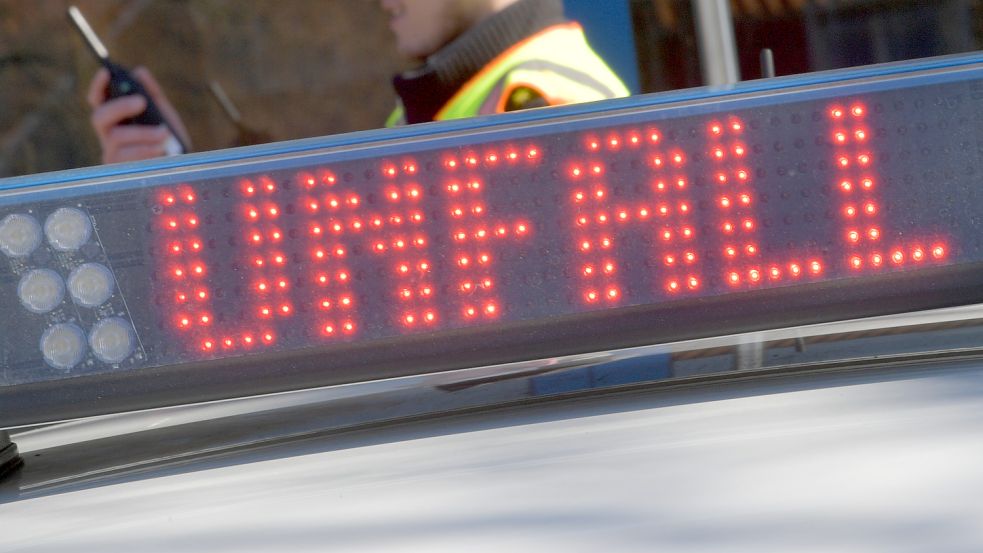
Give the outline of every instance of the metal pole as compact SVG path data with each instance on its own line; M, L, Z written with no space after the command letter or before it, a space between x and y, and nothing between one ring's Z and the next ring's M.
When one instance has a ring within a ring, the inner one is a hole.
M732 18L728 0L693 0L693 6L696 19L696 27L704 84L712 86L731 84L740 80L736 41L734 35Z

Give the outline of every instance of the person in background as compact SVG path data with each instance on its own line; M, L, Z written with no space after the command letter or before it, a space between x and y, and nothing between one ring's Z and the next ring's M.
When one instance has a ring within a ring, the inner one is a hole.
M629 95L625 85L589 45L579 24L564 19L562 0L381 0L400 54L419 63L415 68L395 76L392 84L398 96L398 105L386 122L387 126L460 118L547 106L590 101ZM91 122L101 144L103 163L134 161L165 155L171 131L165 127L152 127L121 124L144 111L146 102L140 95L107 100L105 91L110 77L105 69L98 70L90 85L87 99L93 108ZM137 68L134 72L183 143L190 145L189 135L178 114L148 69Z

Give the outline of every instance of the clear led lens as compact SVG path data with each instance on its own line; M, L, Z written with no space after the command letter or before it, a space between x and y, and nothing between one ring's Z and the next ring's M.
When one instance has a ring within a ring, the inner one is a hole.
M64 297L65 287L61 277L52 270L44 269L36 269L23 275L18 286L18 296L25 308L34 313L47 313L59 305Z
M131 324L122 318L115 317L104 319L95 324L89 335L89 344L96 357L104 362L113 364L121 362L130 356L135 348L136 338Z
M92 225L87 215L77 208L60 208L47 217L44 227L44 231L51 246L60 251L72 251L77 250L90 239L92 231Z
M62 370L70 370L83 360L86 350L85 335L79 327L70 323L61 323L48 328L43 334L40 341L40 347L45 361L54 368Z
M69 291L75 303L83 307L96 307L106 302L112 295L114 291L114 279L110 270L100 263L88 263L80 266L71 272L67 282Z
M23 214L12 214L0 221L0 250L10 257L24 257L29 255L41 244L42 232L40 226L33 216Z

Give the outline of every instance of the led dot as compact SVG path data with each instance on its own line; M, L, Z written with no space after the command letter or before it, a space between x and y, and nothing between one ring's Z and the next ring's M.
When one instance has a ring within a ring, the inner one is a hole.
M851 110L852 114L857 117L860 117L864 115L864 109L862 106L856 105L858 106L854 106Z
M678 281L672 280L667 283L667 289L671 292L677 292L680 287Z
M281 313L285 315L290 313L292 308L288 305L284 304L285 305L281 305L280 310Z
M497 308L496 304L492 303L487 303L489 304L486 304L484 309L485 313L491 315L496 313L498 308Z
M868 154L862 154L858 156L858 162L862 165L868 165L871 161L871 156Z
M852 256L850 259L850 264L852 268L856 269L860 269L862 266L862 259L858 256Z
M925 253L923 249L917 246L912 252L912 259L917 262L923 261L925 257Z
M612 274L615 270L615 265L611 262L606 262L604 266L604 272L607 274Z
M249 335L245 335L244 337L243 335L243 342L248 345L250 345L254 342L254 338L253 337Z
M741 181L745 181L747 180L749 175L747 171L745 170L738 170L737 172L737 176Z
M745 219L742 223L743 228L748 231L753 230L754 226L754 222L753 221L749 219Z
M898 250L892 253L892 260L895 264L899 264L903 262L904 260L904 253Z
M262 292L264 292L268 290L268 286L265 282L261 282L257 284L257 289Z
M842 156L838 158L838 163L840 167L845 167L849 166L849 159L846 157Z
M598 175L602 174L603 170L601 166L599 165L594 165L591 170L594 175Z
M60 208L47 217L44 227L44 232L49 243L55 249L61 251L75 251L88 241L92 232L92 226L89 217L79 209L71 208Z
M649 213L648 209L642 207L639 211L639 216L643 218L644 218L648 217Z
M83 360L86 350L86 342L84 332L77 326L70 323L60 323L50 327L42 334L39 345L45 362L50 366L56 369L66 371L72 369Z
M628 219L628 212L624 211L620 211L617 216L618 216L618 219L623 221Z
M65 291L65 285L60 276L54 271L47 269L35 269L24 274L21 278L17 288L18 296L22 305L31 312L40 314L49 312L57 307L62 302Z
M609 300L617 299L619 295L619 291L618 290L614 288L609 288L606 294Z
M722 227L723 231L728 234L733 233L734 229L734 225L733 224L729 222L725 222Z
M801 266L796 263L792 263L789 267L790 273L794 276L798 276L800 275L802 271Z
M779 279L781 276L781 272L779 268L777 267L771 267L769 271L769 273L770 277L774 280Z
M757 250L755 246L751 244L748 244L745 248L746 253L750 256L756 255L757 251Z
M285 257L282 255L278 254L276 255L275 255L273 259L275 263L279 265L283 265L285 262Z
M852 188L852 183L847 180L843 180L845 181L841 181L840 186L841 189L848 192L853 189Z
M211 322L211 318L210 316L206 314L207 315L201 315L200 317L200 321L203 325L207 325Z
M876 228L872 228L868 230L868 235L872 240L876 240L878 239L880 235L880 231Z
M592 302L596 301L598 299L598 295L597 292L593 291L588 291L585 295L587 301Z
M866 132L863 130L856 130L854 134L854 135L857 140L862 141L866 139Z
M582 170L578 167L574 167L571 172L572 176L577 177L578 177L582 174Z
M164 203L167 205L171 205L175 204L176 200L176 199L173 195L169 195L164 197Z
M834 140L839 143L843 143L846 141L846 137L845 133L841 132L837 132L834 136Z
M871 261L872 265L876 266L880 266L883 262L883 258L881 254L874 253L871 257Z
M739 157L743 156L744 155L746 151L744 147L740 145L738 145L734 147L734 153Z
M539 154L538 150L534 149L530 149L527 154L530 159L534 159L539 156L537 155Z
M664 261L667 266L670 266L675 264L675 257L672 255L667 255L664 257Z
M810 264L810 271L814 274L818 274L821 272L822 268L821 264L817 261L811 261Z
M726 256L728 257L732 257L736 256L737 250L733 247L726 247L724 251Z
M272 310L268 307L261 307L259 310L260 315L264 317L268 317L272 314Z
M233 340L230 338L226 338L222 340L223 344L226 348L231 348L233 345Z
M197 226L198 222L198 220L196 217L192 216L193 217L189 217L187 221L189 226L193 227Z
M830 110L830 115L831 113L832 117L838 119L843 117L844 113L842 109L840 108L834 108Z
M42 229L34 217L24 214L11 214L0 221L0 249L9 257L19 258L28 256L40 245L42 238Z
M873 186L873 180L869 178L866 178L861 181L862 186L866 189L871 189Z
M275 338L273 334L268 332L264 334L263 334L262 338L264 342L268 344L273 342Z
M96 263L87 263L78 267L71 272L67 280L67 286L74 302L79 306L92 308L103 304L113 295L115 284L112 272L102 264Z
M944 247L940 246L934 246L932 250L932 254L934 258L939 259L943 258L945 254L945 250Z
M711 124L710 129L711 134L715 135L719 135L721 134L723 129L722 128L720 124L713 123L715 124Z
M749 280L753 282L757 282L760 281L761 275L759 270L755 269L751 269L748 274Z
M122 362L132 354L136 346L136 337L131 324L122 318L112 317L97 322L93 327L89 335L89 346L97 358L105 363L114 364Z
M855 230L852 230L848 232L847 236L849 241L855 243L859 241L860 236L859 232Z
M716 178L717 182L721 184L725 184L727 182L727 178L726 174L722 173L717 173Z
M730 207L730 199L726 197L722 197L719 201L721 207L726 208Z
M692 276L687 279L687 283L688 287L692 290L694 290L698 289L699 285L699 281L696 277Z
M848 217L854 217L856 214L857 209L853 206L847 206L844 210L845 215Z
M415 318L413 314L409 314L404 317L404 322L407 324L412 324L415 322Z
M875 204L871 203L867 203L864 207L864 211L869 215L872 215L876 213L876 208Z
M731 272L728 276L728 281L731 285L735 285L740 283L740 276L735 272Z
M724 151L719 148L715 148L712 153L713 157L717 158L718 159L722 159L724 156Z

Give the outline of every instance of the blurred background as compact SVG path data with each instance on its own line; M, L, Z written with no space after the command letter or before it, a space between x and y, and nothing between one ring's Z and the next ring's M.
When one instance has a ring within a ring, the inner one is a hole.
M231 147L243 138L209 90L213 80L225 90L258 140L285 140L380 127L396 99L389 86L392 75L406 64L396 54L385 17L375 0L0 0L0 177L88 166L99 162L98 143L89 125L85 91L97 65L64 15L69 4L78 5L107 46L113 59L125 65L150 67L182 115L197 151ZM742 79L760 78L758 56L761 48L773 48L777 75L782 75L983 49L983 0L729 0ZM635 93L699 86L703 83L691 0L566 0L568 15L583 22L595 47L612 63Z

